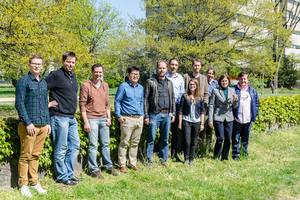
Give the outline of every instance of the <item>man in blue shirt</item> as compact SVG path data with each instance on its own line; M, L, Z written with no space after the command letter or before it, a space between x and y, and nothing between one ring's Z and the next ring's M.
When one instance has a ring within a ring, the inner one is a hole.
M205 118L204 123L204 130L200 132L199 137L200 137L202 142L201 144L204 146L205 150L209 150L210 152L210 148L212 144L212 129L209 125L208 127L208 110L210 110L206 108ZM218 87L218 81L214 79L215 73L215 72L214 68L209 68L206 73L208 84L209 102L213 90L214 89ZM209 103L208 104L207 108L208 106L209 108Z
M115 112L117 117L121 124L121 134L118 155L119 166L121 167L120 171L123 173L127 173L128 171L126 168L126 158L127 146L130 139L129 154L129 160L128 167L133 169L137 171L140 171L136 164L137 162L137 158L138 146L143 128L144 115L143 104L144 97L143 89L142 85L137 83L139 79L140 75L140 69L135 66L128 68L128 76L129 80L127 82L120 84L116 94L115 101Z
M32 197L28 187L28 181L31 186L34 189L39 193L45 194L46 190L42 189L38 181L38 167L39 157L41 153L46 136L51 133L50 120L48 107L47 88L47 83L39 74L42 67L42 57L35 55L30 57L28 66L30 70L28 74L19 79L16 88L16 99L15 104L20 120L18 127L18 134L20 138L20 146L21 148L18 166L20 191L23 196Z
M166 73L166 77L173 82L173 90L175 98L176 106L176 113L175 120L172 124L171 129L172 134L171 143L171 155L173 155L173 153L176 160L177 161L181 162L181 161L178 157L177 153L178 153L179 142L178 141L179 137L179 133L178 124L179 123L178 118L178 110L181 97L185 92L184 83L183 77L180 74L176 73L176 72L178 68L179 61L175 58L173 58L169 61L168 66L168 70Z

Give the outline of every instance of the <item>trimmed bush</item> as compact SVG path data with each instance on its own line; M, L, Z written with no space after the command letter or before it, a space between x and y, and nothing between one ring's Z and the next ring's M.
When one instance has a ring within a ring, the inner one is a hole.
M278 123L278 127L285 127L285 125L296 125L300 124L300 95L291 95L287 96L274 96L260 99L260 105L259 114L256 122L252 129L262 133ZM18 120L17 118L10 118L6 119L0 119L0 162L3 164L6 160L11 159L13 164L17 165L19 157L20 151L19 137L17 132ZM46 138L41 156L40 155L39 166L45 170L49 175L53 175L53 167L52 163L53 159L53 153L52 138L51 135ZM112 112L112 124L110 127L110 147L112 160L117 161L117 156L120 139L120 124L113 110ZM80 113L76 113L76 118L78 122L78 130L80 138L80 147L79 156L87 155L88 139L87 133L84 130L84 124L82 119ZM139 145L139 152L144 153L146 141L147 137L146 137L148 126L144 125L143 131ZM155 141L156 145L158 142L159 130ZM99 151L97 155L100 155Z

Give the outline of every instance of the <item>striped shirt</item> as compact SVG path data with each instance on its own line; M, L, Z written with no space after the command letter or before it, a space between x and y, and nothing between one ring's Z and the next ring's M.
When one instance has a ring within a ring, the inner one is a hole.
M50 124L50 120L48 107L47 88L47 84L45 80L39 75L39 82L30 72L18 80L16 88L15 106L18 112L19 117L22 122L27 126L31 124L40 126L41 125L45 125Z

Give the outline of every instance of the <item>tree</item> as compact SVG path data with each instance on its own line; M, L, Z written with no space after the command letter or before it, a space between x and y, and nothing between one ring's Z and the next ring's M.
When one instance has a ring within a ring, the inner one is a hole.
M294 56L284 56L282 61L281 66L278 72L278 85L281 86L285 87L290 88L295 85L296 85L296 82L299 77L298 74L299 74L297 69L296 67L296 63L298 63Z
M276 22L274 25L273 46L274 52L274 60L276 64L276 70L274 84L277 89L278 85L278 82L279 72L281 61L284 56L285 52L285 49L291 45L291 36L296 28L300 21L299 14L300 16L300 5L298 2L292 1L289 5L292 5L288 9L288 0L271 0L269 1L273 3L272 4L274 12L274 18Z
M156 60L161 59L168 59L172 57L177 57L180 61L183 71L189 71L190 62L192 58L199 57L203 59L204 69L206 65L227 65L244 68L251 68L260 74L264 71L274 71L273 56L273 51L270 51L273 43L272 39L275 31L278 31L273 27L278 24L278 18L274 17L273 5L271 1L266 1L256 0L252 1L240 0L197 0L193 1L185 0L142 0L143 4L147 14L147 18L139 21L139 28L145 30L149 37L146 38L146 51L148 55ZM254 61L257 64L253 66Z
M81 1L63 0L59 1L53 0L48 1L44 0L39 1L33 0L11 0L13 1L0 0L0 69L5 77L17 80L28 71L27 66L29 56L35 54L39 54L43 57L44 63L42 74L44 77L50 71L61 67L62 58L61 55L66 51L74 51L78 57L77 66L74 73L78 74L78 80L81 82L90 76L90 66L95 63L100 61L104 64L108 64L107 56L105 52L109 42L115 38L114 33L118 31L121 26L121 22L118 16L118 12L109 5L100 1L98 6L96 1L85 0Z

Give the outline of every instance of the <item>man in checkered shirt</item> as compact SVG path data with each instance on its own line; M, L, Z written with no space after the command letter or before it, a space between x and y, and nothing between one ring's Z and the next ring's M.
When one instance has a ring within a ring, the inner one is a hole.
M38 172L37 174L39 158L41 153L46 136L51 133L50 119L48 107L47 88L47 83L39 74L42 67L42 58L37 55L32 55L29 60L29 70L28 74L19 79L16 88L16 97L15 104L20 120L18 127L18 134L20 138L20 146L21 148L18 166L19 176L19 183L21 194L28 197L32 197L28 187L28 180L31 188L35 189L38 193L45 194L46 190L42 189L38 181ZM29 173L29 179L27 178Z

